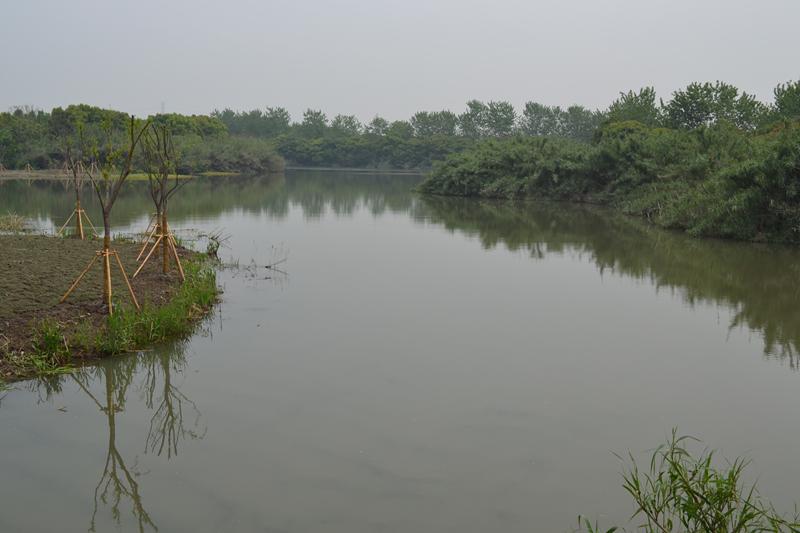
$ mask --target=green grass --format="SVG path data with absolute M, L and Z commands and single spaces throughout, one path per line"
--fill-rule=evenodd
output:
M 0 231 L 14 234 L 32 231 L 33 227 L 25 217 L 9 212 L 5 215 L 0 215 Z
M 646 533 L 696 532 L 713 533 L 785 532 L 800 532 L 800 515 L 795 504 L 795 512 L 793 516 L 780 515 L 768 500 L 760 495 L 754 484 L 746 486 L 742 472 L 751 463 L 749 459 L 738 457 L 734 461 L 722 460 L 725 465 L 721 470 L 711 463 L 718 463 L 715 450 L 704 449 L 697 458 L 686 449 L 691 441 L 701 442 L 690 436 L 678 437 L 674 428 L 670 439 L 653 451 L 649 471 L 641 471 L 632 455 L 627 459 L 620 457 L 624 462 L 622 487 L 633 497 L 635 511 L 630 520 L 640 517 L 642 522 L 634 527 Z M 598 521 L 593 525 L 585 516 L 578 516 L 580 532 L 602 533 Z M 611 533 L 621 528 L 614 526 L 603 533 Z
M 34 320 L 29 327 L 34 350 L 6 355 L 8 362 L 19 370 L 19 375 L 28 377 L 69 372 L 75 369 L 70 363 L 74 350 L 105 355 L 113 355 L 141 349 L 153 343 L 191 334 L 200 320 L 208 314 L 219 293 L 216 281 L 216 263 L 201 255 L 194 259 L 184 262 L 185 281 L 181 284 L 173 298 L 160 307 L 147 300 L 141 308 L 137 309 L 115 302 L 113 315 L 106 317 L 96 336 L 91 334 L 91 319 L 84 317 L 69 339 L 64 335 L 62 326 L 52 318 Z
M 139 310 L 115 304 L 114 314 L 108 317 L 104 326 L 93 342 L 94 349 L 100 354 L 115 354 L 138 349 L 155 342 L 192 333 L 199 319 L 207 314 L 207 310 L 216 299 L 218 294 L 214 265 L 202 258 L 187 261 L 184 266 L 186 277 L 177 294 L 164 306 L 156 306 L 147 300 Z

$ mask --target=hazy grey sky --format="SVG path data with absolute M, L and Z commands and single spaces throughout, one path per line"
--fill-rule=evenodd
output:
M 667 101 L 672 92 L 694 82 L 723 80 L 769 103 L 776 84 L 800 79 L 800 0 L 673 0 L 669 1 L 625 0 L 520 1 L 430 0 L 257 1 L 149 0 L 120 1 L 62 0 L 2 0 L 0 110 L 27 103 L 43 109 L 82 103 L 121 110 L 141 116 L 158 113 L 164 101 L 167 113 L 202 114 L 227 107 L 240 111 L 277 106 L 287 108 L 296 121 L 307 108 L 320 109 L 328 115 L 353 114 L 366 123 L 377 113 L 390 120 L 409 118 L 414 112 L 448 109 L 460 113 L 469 99 L 510 101 L 519 112 L 527 101 L 565 107 L 575 103 L 604 110 L 620 93 L 650 85 Z

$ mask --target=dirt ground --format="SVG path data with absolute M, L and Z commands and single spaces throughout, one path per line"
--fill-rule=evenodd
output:
M 7 360 L 7 355 L 31 350 L 31 324 L 34 319 L 53 317 L 64 327 L 63 333 L 68 340 L 76 329 L 79 319 L 92 318 L 92 336 L 99 329 L 108 312 L 108 307 L 102 303 L 102 274 L 101 259 L 97 260 L 65 302 L 58 303 L 102 247 L 102 239 L 59 238 L 37 235 L 0 235 L 0 379 L 15 377 L 15 368 Z M 116 249 L 140 306 L 147 298 L 151 302 L 163 302 L 168 300 L 177 288 L 180 278 L 173 260 L 171 277 L 161 277 L 161 261 L 151 258 L 136 278 L 130 279 L 141 263 L 135 260 L 142 246 L 133 243 L 112 242 L 112 249 Z M 116 261 L 111 259 L 112 295 L 127 304 L 132 302 Z M 178 246 L 178 255 L 183 260 L 195 253 Z M 95 354 L 73 352 L 73 358 L 90 358 Z

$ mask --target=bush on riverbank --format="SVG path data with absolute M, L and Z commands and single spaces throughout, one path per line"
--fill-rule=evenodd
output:
M 711 127 L 703 127 L 690 131 L 655 128 L 632 128 L 627 132 L 605 137 L 597 145 L 587 145 L 566 139 L 546 138 L 514 138 L 503 141 L 485 140 L 459 154 L 452 155 L 417 188 L 422 193 L 511 199 L 528 198 L 594 202 L 613 206 L 626 213 L 640 215 L 663 227 L 682 229 L 694 235 L 716 236 L 746 240 L 793 243 L 800 242 L 800 128 L 797 124 L 784 126 L 764 135 L 743 132 L 730 124 L 723 122 Z

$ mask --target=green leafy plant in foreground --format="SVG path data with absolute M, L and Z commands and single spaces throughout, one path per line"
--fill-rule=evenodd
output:
M 57 366 L 60 364 L 68 363 L 72 354 L 66 339 L 61 332 L 62 328 L 53 318 L 45 318 L 47 319 L 34 320 L 31 326 L 34 350 L 35 350 L 31 357 L 39 362 L 43 366 Z
M 727 467 L 719 471 L 712 463 L 716 450 L 705 449 L 697 459 L 685 449 L 685 442 L 698 440 L 690 436 L 677 437 L 674 428 L 671 438 L 653 451 L 649 472 L 640 471 L 633 457 L 629 454 L 630 462 L 620 457 L 625 463 L 623 470 L 623 487 L 634 499 L 636 510 L 631 519 L 641 516 L 646 521 L 637 527 L 647 533 L 695 532 L 712 533 L 781 532 L 800 532 L 800 517 L 795 506 L 795 514 L 788 519 L 778 514 L 770 502 L 759 494 L 754 484 L 749 486 L 744 483 L 742 473 L 751 460 L 740 457 L 732 462 L 725 460 Z M 586 517 L 579 515 L 579 531 L 600 532 L 599 524 L 592 525 Z M 612 527 L 604 533 L 613 533 L 618 527 Z
M 160 307 L 147 300 L 140 310 L 116 305 L 113 315 L 109 316 L 103 329 L 94 339 L 94 347 L 97 352 L 103 354 L 114 354 L 137 349 L 151 343 L 189 333 L 194 330 L 198 319 L 207 314 L 206 310 L 217 298 L 216 274 L 212 262 L 202 257 L 198 260 L 193 260 L 185 263 L 186 280 L 182 283 L 177 293 L 169 302 Z

